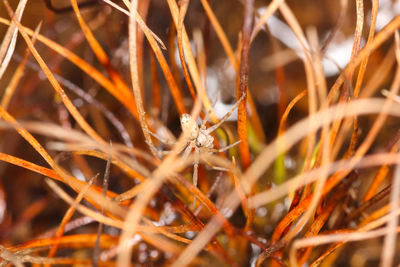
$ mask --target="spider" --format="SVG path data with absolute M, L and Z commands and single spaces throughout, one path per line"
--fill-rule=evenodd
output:
M 222 125 L 221 124 L 225 122 L 237 107 L 244 98 L 246 94 L 243 94 L 239 100 L 235 104 L 229 112 L 225 114 L 223 118 L 219 122 L 212 126 L 208 128 L 206 128 L 208 113 L 199 126 L 196 120 L 189 114 L 183 114 L 180 119 L 181 128 L 184 135 L 187 139 L 183 151 L 183 157 L 186 158 L 194 149 L 194 153 L 193 176 L 193 185 L 197 187 L 198 175 L 199 157 L 200 153 L 216 153 L 223 152 L 237 145 L 240 141 L 240 140 L 227 146 L 218 149 L 214 148 L 214 137 L 210 134 Z M 149 130 L 150 134 L 161 142 L 167 145 L 173 145 L 175 141 L 165 140 Z M 226 169 L 210 165 L 213 169 L 226 171 Z M 170 151 L 162 151 L 158 154 L 165 154 Z

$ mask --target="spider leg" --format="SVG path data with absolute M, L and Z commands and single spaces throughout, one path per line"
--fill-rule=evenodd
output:
M 151 149 L 156 152 L 158 157 L 159 157 L 161 160 L 162 156 L 166 155 L 170 153 L 170 151 L 160 150 L 157 148 L 152 144 L 147 141 L 145 141 L 147 145 L 148 144 Z
M 224 152 L 235 146 L 241 142 L 241 140 L 239 140 L 227 146 L 223 147 L 219 149 L 217 149 L 217 152 Z
M 212 109 L 211 107 L 205 114 L 204 119 L 203 119 L 200 127 L 201 129 L 205 129 L 206 125 L 207 122 L 210 116 Z
M 210 117 L 210 115 L 213 109 L 213 105 L 214 107 L 217 100 L 217 98 L 215 98 L 211 104 L 211 107 L 206 111 L 204 119 L 202 120 L 201 127 L 199 128 L 204 129 L 205 129 L 206 124 L 208 120 Z
M 210 168 L 214 170 L 228 172 L 229 170 L 229 169 L 213 165 L 211 162 L 205 159 L 204 159 L 206 163 Z
M 219 153 L 224 152 L 235 146 L 241 142 L 241 140 L 239 140 L 229 145 L 218 149 L 214 148 L 203 148 L 204 150 L 208 152 Z
M 198 179 L 198 175 L 199 159 L 200 149 L 197 147 L 195 147 L 194 157 L 193 174 L 193 184 L 196 188 L 197 187 Z M 196 205 L 196 198 L 194 195 L 193 202 L 193 209 L 195 209 Z
M 198 177 L 198 173 L 199 159 L 200 149 L 196 147 L 195 146 L 194 159 L 194 163 L 193 180 L 193 185 L 197 187 Z
M 175 141 L 171 140 L 168 140 L 161 137 L 155 133 L 154 133 L 151 131 L 147 129 L 142 129 L 147 132 L 159 141 L 164 144 L 167 145 L 171 146 L 175 144 Z
M 185 149 L 182 155 L 183 158 L 187 158 L 190 154 L 193 148 L 194 147 L 196 147 L 190 142 Z
M 245 95 L 244 93 L 240 98 L 235 104 L 229 112 L 225 114 L 225 116 L 216 124 L 207 129 L 207 133 L 210 133 L 214 131 L 221 126 L 221 124 L 225 122 L 230 116 L 233 112 L 238 106 L 240 102 L 244 99 Z

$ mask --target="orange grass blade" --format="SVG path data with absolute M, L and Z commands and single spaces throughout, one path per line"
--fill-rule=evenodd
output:
M 284 2 L 284 0 L 273 0 L 268 6 L 255 25 L 252 32 L 251 37 L 251 42 L 252 42 L 268 19 L 268 18 L 272 16 L 272 14 L 276 12 L 282 2 Z
M 120 229 L 124 229 L 124 222 L 115 218 L 108 217 L 99 212 L 94 211 L 82 205 L 75 201 L 63 190 L 54 182 L 50 180 L 47 180 L 48 185 L 57 193 L 57 195 L 77 210 L 85 215 L 90 217 L 101 223 L 109 225 Z M 147 223 L 147 225 L 139 225 L 137 229 L 139 235 L 141 232 L 152 233 L 160 233 L 168 237 L 180 242 L 187 243 L 191 242 L 187 239 L 183 238 L 172 233 L 167 232 L 165 228 L 161 227 L 155 226 L 151 223 Z M 167 228 L 171 230 L 175 228 Z
M 250 152 L 247 129 L 247 97 L 249 74 L 249 63 L 250 41 L 250 37 L 253 24 L 254 0 L 246 0 L 244 10 L 244 15 L 242 29 L 242 39 L 239 76 L 239 86 L 237 92 L 237 99 L 241 98 L 244 94 L 244 99 L 239 103 L 238 110 L 237 128 L 239 140 L 242 141 L 239 144 L 240 159 L 243 170 L 246 170 L 251 164 L 251 159 Z M 251 228 L 255 215 L 255 210 L 251 208 L 248 211 L 245 229 L 247 232 Z M 253 188 L 249 195 L 250 196 L 255 193 L 255 188 Z
M 332 212 L 340 203 L 341 198 L 345 195 L 348 189 L 348 188 L 343 187 L 339 192 L 335 194 L 326 206 L 324 206 L 322 213 L 315 219 L 303 237 L 305 238 L 317 235 L 328 219 Z M 307 247 L 300 255 L 299 253 L 298 265 L 301 266 L 306 262 L 310 255 L 312 251 L 313 247 Z
M 112 95 L 124 105 L 134 116 L 134 117 L 138 118 L 136 107 L 134 105 L 134 100 L 132 95 L 123 95 L 118 93 L 119 91 L 115 84 L 110 81 L 95 68 L 86 62 L 75 54 L 58 44 L 43 36 L 39 34 L 37 36 L 37 40 L 41 42 L 61 55 L 65 57 L 92 78 L 103 87 Z M 21 26 L 24 32 L 31 36 L 35 33 L 31 29 Z M 0 23 L 8 25 L 11 23 L 7 20 L 0 17 Z
M 161 111 L 161 97 L 160 86 L 157 71 L 156 62 L 153 53 L 150 53 L 150 59 L 152 78 L 152 90 L 153 104 L 156 114 L 159 115 Z
M 394 31 L 400 27 L 400 15 L 398 15 L 383 28 L 375 37 L 372 41 L 361 49 L 357 55 L 353 60 L 349 62 L 344 71 L 343 75 L 340 75 L 335 82 L 336 83 L 332 86 L 328 97 L 329 101 L 332 101 L 338 90 L 342 84 L 343 84 L 344 80 L 343 76 L 345 76 L 354 71 L 355 68 L 361 63 L 364 58 L 370 54 L 380 46 L 381 46 L 383 42 L 389 38 L 394 32 Z
M 240 62 L 239 82 L 239 86 L 237 94 L 237 99 L 238 99 L 245 95 L 244 99 L 239 103 L 238 110 L 238 136 L 241 141 L 239 144 L 240 153 L 240 157 L 243 169 L 245 170 L 249 167 L 251 163 L 249 146 L 248 142 L 247 125 L 247 98 L 246 96 L 248 88 L 249 64 L 250 36 L 253 24 L 253 18 L 254 0 L 247 0 L 245 5 L 244 14 L 242 33 L 242 40 Z
M 178 111 L 180 115 L 187 113 L 184 104 L 183 106 L 183 101 L 181 93 L 178 87 L 174 78 L 167 62 L 163 54 L 150 30 L 146 26 L 141 28 L 145 35 L 157 59 L 164 74 L 166 80 L 169 87 L 175 103 L 177 107 Z M 131 16 L 136 18 L 139 25 L 141 25 L 142 21 L 139 14 L 135 11 Z M 130 7 L 130 3 L 126 5 Z
M 157 151 L 155 150 L 149 130 L 148 124 L 143 105 L 143 101 L 141 93 L 139 77 L 138 65 L 137 56 L 137 33 L 136 22 L 134 18 L 134 13 L 135 15 L 137 8 L 136 4 L 131 7 L 131 11 L 129 21 L 129 61 L 133 92 L 135 100 L 136 106 L 139 116 L 139 120 L 144 136 L 149 147 L 155 158 L 158 158 Z
M 24 139 L 30 143 L 31 145 L 43 158 L 61 177 L 62 181 L 70 185 L 73 189 L 78 191 L 82 190 L 84 183 L 80 181 L 74 177 L 69 175 L 56 164 L 47 152 L 33 136 L 15 121 L 15 119 L 7 112 L 0 107 L 0 116 L 12 125 Z M 106 199 L 100 195 L 101 189 L 93 191 L 91 189 L 88 193 L 89 198 L 95 206 L 97 206 L 96 202 L 102 203 L 106 206 L 108 211 L 115 212 L 120 211 L 119 207 L 107 199 Z
M 236 57 L 232 47 L 229 42 L 227 37 L 211 8 L 207 0 L 201 0 L 204 9 L 219 39 L 228 58 L 236 72 L 239 72 L 239 62 Z M 262 126 L 260 117 L 256 108 L 255 103 L 252 96 L 250 92 L 247 87 L 247 102 L 250 108 L 250 121 L 253 125 L 258 138 L 261 143 L 264 144 L 266 143 L 266 139 L 264 131 Z
M 183 41 L 183 37 L 182 37 L 184 26 L 184 20 L 189 4 L 189 0 L 184 0 L 186 1 L 181 1 L 181 6 L 179 12 L 178 25 L 176 26 L 177 32 L 177 42 L 179 55 L 181 63 L 182 69 L 188 89 L 194 101 L 195 99 L 196 101 L 196 94 L 193 85 L 192 81 L 191 81 L 184 54 Z
M 343 117 L 349 117 L 356 114 L 360 115 L 364 113 L 381 112 L 383 104 L 383 100 L 373 99 L 361 100 L 353 101 L 347 104 L 338 106 L 321 111 L 298 123 L 286 132 L 281 138 L 285 138 L 285 150 L 303 137 L 310 130 L 315 130 L 319 127 L 325 124 Z M 269 166 L 275 158 L 277 154 L 282 153 L 277 146 L 278 138 L 265 148 L 255 160 L 250 168 L 246 172 L 241 180 L 244 191 L 249 192 L 252 186 L 259 178 Z M 188 263 L 209 241 L 220 228 L 220 224 L 217 219 L 212 219 L 205 227 L 204 229 L 195 239 L 183 252 L 175 262 L 175 266 L 181 266 Z M 241 203 L 237 196 L 236 192 L 231 192 L 226 198 L 224 208 L 234 209 Z M 339 176 L 327 181 L 325 187 L 329 192 L 336 183 L 343 178 Z M 309 120 L 314 120 L 318 122 L 313 129 L 306 128 L 309 124 Z M 387 112 L 393 115 L 395 114 L 400 115 L 400 111 L 392 107 Z
M 18 30 L 15 22 L 11 24 L 10 25 L 3 39 L 2 43 L 0 47 L 0 81 L 10 61 L 15 48 L 17 37 Z M 27 1 L 28 0 L 21 0 L 18 4 L 16 11 L 16 19 L 17 21 L 21 21 L 22 15 L 24 11 Z
M 64 178 L 63 178 L 54 171 L 45 167 L 40 166 L 33 163 L 13 156 L 6 154 L 0 152 L 0 161 L 8 162 L 8 163 L 24 168 L 53 179 L 67 184 L 69 184 L 64 181 Z M 79 186 L 72 187 L 75 191 L 79 192 L 78 188 L 84 188 L 86 184 L 86 183 L 79 180 L 71 176 L 69 179 L 75 179 L 72 184 L 79 185 Z M 107 193 L 108 197 L 112 198 L 118 195 L 112 191 L 108 191 Z M 96 186 L 91 187 L 96 191 L 101 192 L 101 188 L 100 188 Z M 88 201 L 92 203 L 96 203 L 88 197 Z M 121 203 L 124 204 L 126 203 Z
M 104 143 L 103 139 L 96 133 L 86 121 L 79 112 L 70 100 L 63 90 L 60 85 L 51 72 L 47 65 L 34 47 L 31 41 L 19 22 L 15 20 L 13 13 L 9 6 L 6 0 L 6 6 L 13 20 L 16 24 L 18 28 L 29 48 L 46 75 L 48 79 L 57 93 L 60 97 L 67 108 L 71 114 L 77 122 L 87 134 L 100 143 Z
M 363 89 L 360 93 L 360 98 L 362 98 L 371 97 L 377 90 L 382 88 L 382 84 L 388 77 L 390 71 L 393 70 L 393 66 L 395 61 L 394 49 L 394 45 L 392 45 L 388 50 L 384 58 L 381 62 L 379 66 L 380 67 L 374 66 L 376 71 L 370 78 L 363 88 Z
M 390 169 L 388 165 L 386 164 L 382 166 L 379 169 L 367 191 L 363 199 L 363 203 L 371 199 L 377 192 L 380 186 L 386 177 Z M 391 153 L 395 153 L 397 152 L 399 148 L 399 144 L 397 143 L 391 148 Z
M 60 247 L 67 248 L 93 247 L 96 238 L 96 234 L 80 234 L 74 235 L 63 236 L 60 238 L 55 237 L 51 238 L 39 239 L 30 241 L 14 246 L 8 248 L 10 251 L 15 252 L 32 248 L 47 247 L 52 246 L 55 242 L 59 243 Z M 114 245 L 115 245 L 118 240 L 118 238 L 114 236 L 104 234 L 101 236 L 102 240 L 101 244 L 103 248 L 109 248 Z
M 131 97 L 131 92 L 126 84 L 123 80 L 121 76 L 114 70 L 110 63 L 108 56 L 97 41 L 92 32 L 86 23 L 83 19 L 78 7 L 76 0 L 71 0 L 71 5 L 74 11 L 82 30 L 92 49 L 97 58 L 100 62 L 106 69 L 109 75 L 113 81 L 116 85 L 116 89 L 118 89 L 118 92 L 128 98 Z
M 62 219 L 62 220 L 57 230 L 56 234 L 56 238 L 61 238 L 64 234 L 66 224 L 68 223 L 74 214 L 76 209 L 72 206 L 69 207 L 69 208 Z M 76 203 L 80 203 L 84 197 L 85 194 L 89 188 L 98 176 L 99 175 L 96 175 L 91 178 L 85 187 L 78 195 L 75 199 L 74 202 Z M 52 245 L 51 249 L 49 251 L 48 256 L 49 258 L 54 257 L 57 251 L 59 244 L 57 241 L 56 243 Z
M 223 29 L 218 21 L 207 0 L 201 0 L 201 3 L 213 27 L 220 41 L 229 60 L 236 71 L 240 70 L 239 69 L 239 65 L 236 59 L 236 58 L 235 54 Z
M 367 45 L 372 42 L 373 39 L 375 34 L 375 30 L 377 17 L 378 13 L 379 1 L 377 0 L 373 0 L 372 2 L 371 23 L 368 38 L 366 45 Z M 360 69 L 358 74 L 356 83 L 354 91 L 354 97 L 358 97 L 363 81 L 368 61 L 369 57 L 369 55 L 367 55 L 362 61 L 360 65 Z
M 211 110 L 210 118 L 213 123 L 217 123 L 217 119 L 215 114 L 212 110 L 210 101 L 208 97 L 205 93 L 205 88 L 203 88 L 193 53 L 186 30 L 185 29 L 184 25 L 182 25 L 182 41 L 184 53 L 186 58 L 190 74 L 196 89 L 198 97 L 199 95 L 206 111 Z M 173 20 L 178 32 L 179 30 L 179 9 L 177 4 L 175 0 L 167 0 Z
M 6 89 L 5 90 L 3 97 L 2 97 L 0 105 L 6 110 L 8 109 L 8 106 L 15 91 L 18 84 L 24 73 L 25 65 L 30 54 L 30 50 L 26 48 L 24 57 L 20 64 L 19 64 L 10 81 Z M 40 31 L 42 23 L 40 22 L 36 28 L 33 36 L 32 37 L 32 43 L 34 44 L 36 40 L 37 35 Z

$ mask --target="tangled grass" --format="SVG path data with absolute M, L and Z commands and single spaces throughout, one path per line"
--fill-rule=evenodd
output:
M 398 32 L 400 17 L 395 13 L 399 5 L 393 1 L 317 1 L 313 2 L 274 0 L 267 3 L 252 0 L 234 1 L 144 0 L 32 1 L 22 0 L 9 2 L 4 0 L 0 12 L 2 42 L 0 48 L 0 175 L 0 249 L 1 265 L 30 265 L 157 266 L 359 266 L 392 266 L 400 262 L 397 241 L 400 188 L 399 122 L 400 48 Z M 217 125 L 223 115 L 240 97 L 237 110 L 230 120 L 209 133 L 214 143 L 207 148 L 222 148 L 241 141 L 227 151 L 195 149 L 202 144 L 189 145 L 185 133 L 198 134 L 200 130 L 180 132 L 179 118 L 187 113 L 206 122 L 204 129 Z M 393 15 L 383 26 L 382 19 L 389 12 Z M 199 185 L 191 184 L 194 172 Z M 164 143 L 170 145 L 168 153 L 159 153 L 166 148 Z M 197 135 L 189 138 L 200 143 Z

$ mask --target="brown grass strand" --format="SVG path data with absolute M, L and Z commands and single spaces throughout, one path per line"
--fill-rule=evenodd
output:
M 257 35 L 270 16 L 272 16 L 272 14 L 276 12 L 276 11 L 279 7 L 284 1 L 282 0 L 273 0 L 268 6 L 259 19 L 255 25 L 252 32 L 251 37 L 251 41 L 253 41 L 253 40 Z
M 375 30 L 378 11 L 379 3 L 379 1 L 375 0 L 373 1 L 372 2 L 371 23 L 368 38 L 366 45 L 367 45 L 372 42 L 373 39 L 375 34 Z M 358 74 L 354 91 L 354 97 L 358 97 L 361 88 L 365 73 L 369 57 L 370 56 L 365 56 L 360 65 L 359 73 Z
M 15 22 L 10 24 L 4 37 L 0 47 L 0 79 L 1 79 L 10 61 L 15 48 L 17 37 L 18 29 L 15 23 Z M 20 0 L 17 7 L 15 16 L 17 21 L 21 21 L 22 16 L 27 2 L 27 0 Z
M 211 103 L 208 97 L 205 93 L 205 88 L 203 88 L 193 53 L 185 27 L 182 24 L 182 44 L 184 53 L 188 66 L 189 71 L 198 96 L 201 100 L 206 111 L 211 110 L 210 118 L 213 123 L 217 123 L 217 119 L 214 113 L 211 108 Z M 177 4 L 175 0 L 167 0 L 168 5 L 176 28 L 178 33 L 179 21 L 179 9 Z
M 328 178 L 328 172 L 322 172 L 319 178 L 316 182 L 312 200 L 303 216 L 298 221 L 295 226 L 291 228 L 285 236 L 283 243 L 288 243 L 306 224 L 316 211 L 317 205 L 321 201 L 323 189 Z M 320 103 L 324 103 L 327 91 L 326 86 L 326 82 L 324 78 L 321 59 L 319 51 L 318 37 L 315 28 L 309 30 L 309 40 L 312 48 L 313 70 L 317 84 L 317 92 L 319 97 Z M 318 158 L 312 167 L 310 163 L 305 162 L 305 169 L 308 165 L 311 168 L 320 164 L 324 165 L 328 164 L 330 159 L 329 134 L 329 124 L 325 124 L 322 129 L 320 144 L 321 163 Z M 311 185 L 306 185 L 302 198 L 305 199 L 310 195 L 311 189 Z M 301 200 L 298 206 L 303 205 Z
M 385 267 L 389 267 L 393 265 L 396 244 L 398 223 L 399 223 L 398 215 L 396 213 L 400 206 L 398 200 L 400 197 L 400 164 L 398 164 L 395 169 L 392 184 L 392 188 L 390 196 L 390 206 L 389 217 L 387 225 L 387 231 L 385 236 L 383 245 L 382 250 L 382 254 L 380 262 L 380 266 Z M 395 33 L 395 43 L 396 47 L 395 51 L 397 63 L 398 65 L 392 87 L 390 92 L 396 95 L 400 88 L 400 45 L 399 34 L 397 30 Z
M 132 106 L 134 102 L 133 96 L 124 96 L 118 93 L 116 86 L 95 68 L 73 53 L 69 50 L 54 42 L 40 34 L 37 35 L 37 40 L 41 42 L 61 55 L 65 57 L 83 71 L 91 77 L 117 99 L 129 110 L 130 110 L 134 117 L 138 118 L 136 107 Z M 32 36 L 34 33 L 31 29 L 21 26 L 22 28 L 27 34 Z M 11 23 L 4 18 L 0 18 L 0 22 L 7 25 Z
M 177 42 L 178 50 L 182 68 L 183 73 L 189 92 L 191 95 L 193 100 L 194 100 L 196 99 L 196 95 L 194 87 L 190 77 L 185 58 L 183 47 L 183 36 L 184 20 L 190 1 L 191 0 L 184 0 L 186 1 L 181 1 L 181 5 L 179 10 L 179 14 L 178 23 L 176 27 L 177 35 Z
M 375 37 L 371 42 L 362 48 L 359 52 L 356 57 L 354 57 L 352 61 L 350 61 L 344 70 L 344 73 L 338 77 L 333 86 L 331 87 L 330 92 L 328 98 L 331 102 L 340 87 L 344 81 L 343 77 L 354 71 L 354 70 L 362 61 L 366 56 L 370 54 L 375 50 L 386 40 L 393 34 L 396 29 L 400 27 L 400 16 L 397 16 L 387 24 Z
M 279 9 L 286 21 L 293 31 L 297 39 L 300 44 L 304 54 L 305 59 L 303 61 L 306 76 L 307 84 L 308 98 L 309 106 L 308 104 L 309 115 L 311 116 L 317 111 L 318 107 L 316 90 L 315 83 L 315 77 L 313 73 L 313 69 L 311 60 L 309 54 L 307 50 L 308 45 L 306 39 L 298 21 L 289 6 L 284 2 L 279 6 Z M 307 138 L 307 151 L 305 157 L 304 169 L 307 170 L 310 168 L 311 160 L 316 138 L 315 133 L 311 132 L 310 133 Z M 311 128 L 314 126 L 310 125 L 309 127 Z M 311 124 L 314 122 L 311 120 Z
M 242 33 L 242 40 L 240 61 L 239 82 L 239 87 L 237 93 L 237 100 L 243 95 L 247 95 L 248 84 L 249 74 L 249 61 L 250 39 L 251 32 L 253 25 L 253 20 L 254 0 L 247 0 L 245 3 Z M 243 169 L 247 169 L 250 164 L 250 154 L 247 135 L 247 97 L 245 96 L 243 100 L 239 103 L 238 112 L 238 136 L 241 141 L 239 145 L 240 154 L 240 158 L 242 165 Z
M 183 106 L 182 95 L 179 88 L 180 87 L 178 87 L 174 78 L 167 62 L 153 35 L 151 33 L 147 28 L 142 28 L 143 31 L 153 51 L 154 52 L 163 72 L 170 89 L 172 95 L 177 108 L 180 115 L 181 114 L 186 113 L 186 109 L 184 105 Z M 136 12 L 135 15 L 140 17 Z
M 74 214 L 75 212 L 75 208 L 71 206 L 70 206 L 62 219 L 62 220 L 57 230 L 56 234 L 56 238 L 59 238 L 63 236 L 65 231 L 65 227 L 66 225 L 70 220 Z M 79 203 L 83 198 L 88 188 L 90 187 L 97 177 L 97 175 L 93 177 L 92 177 L 83 190 L 79 193 L 75 199 L 75 203 Z M 56 241 L 51 247 L 47 256 L 49 258 L 53 258 L 56 253 L 58 248 L 58 244 Z
M 159 81 L 157 71 L 156 62 L 153 53 L 150 53 L 150 59 L 152 78 L 152 89 L 153 103 L 157 117 L 160 114 L 161 110 L 161 94 Z
M 157 157 L 157 152 L 153 148 L 154 146 L 149 132 L 149 128 L 147 122 L 144 109 L 140 86 L 137 59 L 137 38 L 136 40 L 137 35 L 136 20 L 134 19 L 134 15 L 138 6 L 132 4 L 131 8 L 131 12 L 129 22 L 129 58 L 130 72 L 132 83 L 133 92 L 138 113 L 139 117 L 139 121 L 142 129 L 143 134 L 150 149 L 156 159 Z
M 30 54 L 30 50 L 26 48 L 23 60 L 21 61 L 13 75 L 7 87 L 6 88 L 0 104 L 5 110 L 7 110 L 12 97 L 16 90 L 17 86 L 21 79 L 24 73 L 25 65 L 27 61 Z M 40 31 L 42 23 L 39 23 L 35 30 L 34 34 L 32 37 L 32 43 L 34 44 L 36 40 L 37 35 Z
M 309 130 L 315 130 L 306 127 L 309 125 L 309 120 L 314 120 L 318 122 L 314 127 L 319 127 L 334 120 L 347 116 L 366 114 L 373 112 L 381 112 L 384 101 L 376 99 L 364 100 L 359 100 L 329 108 L 329 109 L 320 111 L 304 120 L 294 125 L 281 137 L 274 141 L 263 150 L 243 176 L 241 180 L 244 191 L 248 193 L 255 181 L 259 179 L 260 175 L 266 170 L 275 158 L 275 156 L 290 147 L 308 133 Z M 204 229 L 195 239 L 183 252 L 177 260 L 174 266 L 181 266 L 190 262 L 193 258 L 210 239 L 220 227 L 220 222 L 216 219 L 212 219 L 205 227 Z M 233 192 L 228 195 L 224 208 L 234 209 L 241 203 L 237 197 L 236 192 Z M 393 107 L 388 110 L 390 114 L 399 116 L 400 113 Z M 285 140 L 284 146 L 278 147 L 277 143 L 283 140 Z M 337 183 L 337 178 L 329 184 L 329 188 Z
M 341 198 L 346 194 L 347 188 L 343 187 L 339 190 L 339 192 L 334 195 L 331 200 L 327 203 L 322 212 L 312 223 L 305 234 L 304 233 L 304 238 L 306 238 L 312 236 L 317 235 L 328 219 L 332 212 L 337 206 L 340 202 Z M 301 266 L 306 262 L 311 253 L 312 249 L 312 247 L 308 247 L 305 251 L 303 251 L 299 258 L 299 264 L 297 265 Z
M 376 193 L 382 183 L 386 177 L 389 171 L 389 167 L 386 163 L 380 167 L 378 171 L 374 177 L 373 181 L 369 187 L 363 198 L 363 202 L 366 202 L 372 198 Z M 399 147 L 398 143 L 396 143 L 392 148 L 390 152 L 392 153 L 396 153 L 397 152 Z
M 60 97 L 71 114 L 76 120 L 83 130 L 95 140 L 100 143 L 104 143 L 103 139 L 97 134 L 95 130 L 91 128 L 91 127 L 82 116 L 76 108 L 72 103 L 51 72 L 42 58 L 34 47 L 31 41 L 19 22 L 17 22 L 12 14 L 12 11 L 7 4 L 6 6 L 18 28 L 29 48 L 32 54 L 36 59 L 46 75 L 55 90 Z
M 239 67 L 235 54 L 223 29 L 218 21 L 207 0 L 201 0 L 201 3 L 216 33 L 229 60 L 236 71 L 238 71 Z
M 360 93 L 360 98 L 362 98 L 371 97 L 379 88 L 382 84 L 384 80 L 388 78 L 388 75 L 391 70 L 393 70 L 393 66 L 395 61 L 394 49 L 394 45 L 392 45 L 388 50 L 386 54 L 380 64 L 379 67 L 376 67 L 376 71 L 370 78 L 363 88 L 363 89 Z
M 93 34 L 89 27 L 83 19 L 78 7 L 77 0 L 71 0 L 71 5 L 77 18 L 81 28 L 92 50 L 97 58 L 100 62 L 106 69 L 109 75 L 113 81 L 116 85 L 115 89 L 116 88 L 120 94 L 124 95 L 125 97 L 129 98 L 131 93 L 128 87 L 117 72 L 113 69 L 109 61 L 109 58 L 96 39 Z
M 225 33 L 217 19 L 209 4 L 207 0 L 201 0 L 202 5 L 213 27 L 232 66 L 238 74 L 240 68 L 239 64 L 240 60 L 237 59 L 233 50 L 232 46 L 231 46 Z M 256 108 L 255 103 L 249 89 L 247 87 L 247 102 L 249 106 L 250 110 L 250 121 L 253 125 L 258 138 L 261 143 L 266 143 L 266 139 L 264 131 L 262 126 L 260 117 Z M 240 37 L 238 45 L 241 47 L 242 42 Z M 238 49 L 239 53 L 242 49 Z
M 238 100 L 242 95 L 245 95 L 244 99 L 239 103 L 238 110 L 237 128 L 239 140 L 242 140 L 239 144 L 239 149 L 241 164 L 244 171 L 250 166 L 251 162 L 250 150 L 249 145 L 247 129 L 247 92 L 249 87 L 248 83 L 249 77 L 249 62 L 250 40 L 253 24 L 254 0 L 246 0 L 244 6 L 244 13 L 242 29 L 242 41 L 240 61 L 239 80 L 239 86 L 237 92 L 237 96 Z M 250 208 L 247 215 L 245 227 L 246 231 L 251 228 L 255 215 L 255 209 Z M 255 189 L 254 187 L 250 195 L 255 194 Z

